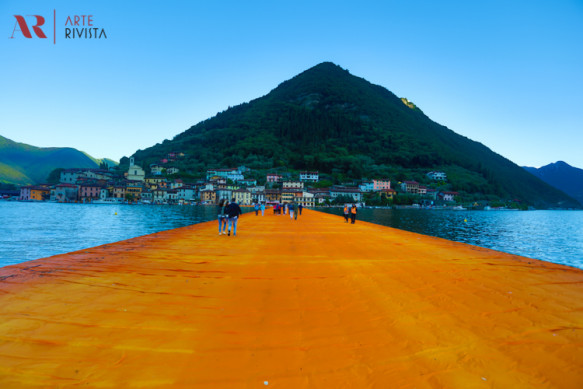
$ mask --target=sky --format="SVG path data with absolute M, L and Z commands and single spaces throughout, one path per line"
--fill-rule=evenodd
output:
M 479 142 L 521 166 L 539 167 L 560 160 L 583 169 L 583 0 L 395 1 L 152 1 L 50 1 L 1 0 L 0 9 L 0 135 L 19 142 L 41 147 L 74 147 L 98 158 L 120 159 L 176 135 L 228 108 L 264 95 L 284 81 L 321 62 L 330 61 L 415 103 L 431 119 L 466 137 Z M 92 14 L 92 27 L 104 30 L 108 39 L 66 39 L 67 17 Z M 40 39 L 32 29 L 36 18 L 26 15 L 42 15 L 46 20 L 41 29 L 48 38 Z M 25 38 L 13 15 L 22 15 L 30 28 L 32 38 Z

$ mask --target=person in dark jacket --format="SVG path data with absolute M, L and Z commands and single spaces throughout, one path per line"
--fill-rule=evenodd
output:
M 231 226 L 233 226 L 233 235 L 236 236 L 236 231 L 238 218 L 242 213 L 241 209 L 237 203 L 235 202 L 235 198 L 232 198 L 231 203 L 225 207 L 225 212 L 228 217 L 228 236 L 230 236 L 231 230 Z
M 302 204 L 299 204 L 298 207 L 299 215 L 303 214 L 302 213 L 302 211 L 303 207 Z

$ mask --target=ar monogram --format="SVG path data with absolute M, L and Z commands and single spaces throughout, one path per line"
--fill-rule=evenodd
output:
M 17 31 L 20 31 L 24 37 L 29 38 L 33 37 L 30 30 L 24 17 L 20 15 L 15 15 L 16 21 L 13 31 L 12 35 L 9 39 L 14 39 L 14 36 Z M 45 21 L 45 17 L 38 15 L 26 15 L 36 18 L 36 24 L 31 27 L 38 38 L 46 39 L 47 37 L 40 27 L 44 25 Z

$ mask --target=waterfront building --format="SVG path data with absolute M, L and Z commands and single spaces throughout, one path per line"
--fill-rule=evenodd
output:
M 323 204 L 327 201 L 331 200 L 330 192 L 330 188 L 314 188 L 309 190 L 309 193 L 313 194 L 314 196 L 315 205 L 319 205 Z
M 265 192 L 265 200 L 268 202 L 281 202 L 281 191 L 278 189 L 266 189 Z
M 330 189 L 330 196 L 332 200 L 333 200 L 340 196 L 348 196 L 352 197 L 355 202 L 360 202 L 362 199 L 362 192 L 357 188 L 338 187 L 334 187 Z
M 158 188 L 154 190 L 152 190 L 152 202 L 157 204 L 161 204 L 166 202 L 167 200 L 167 190 L 163 188 Z
M 251 192 L 252 198 L 252 203 L 261 203 L 266 201 L 264 190 L 260 192 Z
M 196 190 L 192 187 L 188 185 L 184 185 L 178 188 L 177 189 L 177 197 L 180 201 L 180 199 L 187 201 L 192 201 L 196 199 Z
M 292 188 L 283 188 L 281 192 L 281 202 L 284 203 L 290 203 L 295 200 L 296 194 L 302 194 L 302 189 Z
M 79 189 L 78 197 L 81 202 L 89 202 L 100 199 L 101 192 L 104 187 L 103 185 L 91 183 L 85 183 L 79 185 Z
M 201 202 L 212 204 L 215 204 L 217 201 L 216 191 L 212 190 L 205 189 L 200 191 L 200 198 Z
M 148 189 L 145 190 L 141 192 L 141 201 L 144 202 L 151 203 L 153 200 L 152 191 Z
M 176 189 L 170 189 L 166 190 L 166 202 L 170 204 L 174 204 L 178 202 L 179 198 L 178 197 L 178 190 Z
M 76 202 L 78 199 L 79 187 L 76 185 L 65 183 L 63 183 L 55 186 L 54 190 L 51 190 L 51 201 L 64 202 Z
M 24 201 L 41 201 L 49 199 L 51 190 L 47 187 L 36 185 L 32 185 L 30 186 L 25 186 L 21 187 L 20 192 L 19 200 Z
M 221 200 L 225 200 L 230 202 L 233 196 L 233 190 L 231 189 L 226 188 L 226 185 L 225 187 L 217 189 L 216 192 L 216 198 L 217 204 Z
M 127 177 L 128 180 L 139 181 L 143 182 L 145 179 L 145 172 L 140 166 L 135 164 L 134 159 L 132 156 L 130 159 L 130 165 L 128 170 Z
M 126 190 L 125 192 L 126 196 L 131 195 L 133 199 L 137 201 L 141 199 L 141 195 L 143 188 L 142 183 L 138 181 L 134 181 L 132 182 L 128 182 L 126 185 Z
M 316 196 L 312 193 L 306 191 L 302 191 L 299 196 L 295 198 L 295 203 L 300 204 L 304 207 L 314 207 L 316 202 Z
M 125 198 L 126 190 L 126 186 L 122 184 L 117 184 L 113 186 L 113 191 L 112 193 L 114 198 L 123 199 Z
M 241 205 L 250 205 L 252 202 L 252 193 L 245 189 L 238 189 L 233 191 L 233 198 L 234 196 L 236 202 Z

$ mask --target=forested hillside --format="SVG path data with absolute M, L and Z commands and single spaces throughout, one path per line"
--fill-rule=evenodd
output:
M 178 164 L 181 169 L 195 174 L 200 173 L 211 167 L 228 167 L 242 164 L 255 169 L 271 169 L 281 167 L 294 170 L 315 170 L 332 175 L 338 181 L 368 177 L 389 177 L 395 180 L 407 179 L 412 175 L 431 170 L 447 171 L 453 189 L 479 195 L 513 199 L 539 207 L 578 207 L 578 202 L 526 172 L 520 167 L 481 144 L 460 135 L 428 118 L 414 103 L 396 96 L 388 90 L 351 74 L 337 65 L 327 62 L 318 65 L 281 84 L 267 95 L 229 109 L 195 125 L 175 138 L 133 154 L 137 161 L 146 167 L 151 163 L 157 162 L 170 152 L 179 151 L 187 155 Z

